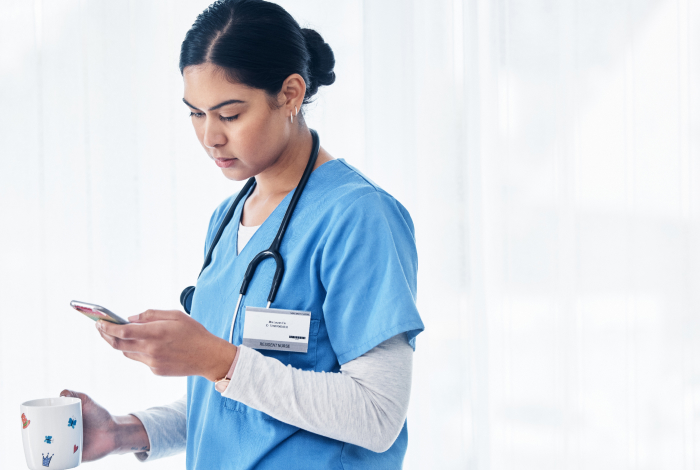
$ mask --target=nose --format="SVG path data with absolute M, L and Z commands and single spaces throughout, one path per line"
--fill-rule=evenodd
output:
M 202 141 L 204 146 L 208 148 L 215 148 L 218 146 L 224 145 L 226 142 L 226 136 L 221 130 L 219 123 L 215 119 L 207 118 L 204 124 L 204 133 Z

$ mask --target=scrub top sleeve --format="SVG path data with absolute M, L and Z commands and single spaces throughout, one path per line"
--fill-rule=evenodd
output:
M 393 197 L 381 191 L 374 191 L 360 197 L 350 204 L 331 226 L 323 251 L 321 266 L 321 280 L 326 291 L 326 297 L 323 304 L 323 314 L 330 341 L 341 365 L 360 356 L 384 341 L 405 331 L 410 345 L 415 349 L 415 337 L 425 328 L 416 307 L 417 283 L 417 253 L 412 222 L 408 213 Z

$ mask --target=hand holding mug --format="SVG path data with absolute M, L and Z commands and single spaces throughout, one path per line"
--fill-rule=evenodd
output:
M 116 450 L 116 427 L 113 416 L 105 409 L 85 394 L 68 390 L 63 390 L 59 395 L 63 397 L 72 397 L 79 398 L 82 404 L 83 424 L 83 461 L 87 462 L 97 460 L 111 453 Z
M 132 452 L 141 452 L 149 450 L 149 441 L 142 423 L 134 415 L 120 416 L 113 416 L 104 408 L 86 394 L 69 390 L 63 390 L 60 395 L 64 397 L 71 397 L 80 398 L 82 405 L 83 427 L 83 461 L 87 462 L 100 459 L 110 454 L 120 454 Z

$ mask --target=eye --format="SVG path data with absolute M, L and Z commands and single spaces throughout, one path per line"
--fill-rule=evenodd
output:
M 235 115 L 235 116 L 228 117 L 220 116 L 221 120 L 229 122 L 238 119 L 239 115 Z M 204 116 L 204 113 L 198 113 L 190 112 L 189 116 L 191 117 L 200 118 Z

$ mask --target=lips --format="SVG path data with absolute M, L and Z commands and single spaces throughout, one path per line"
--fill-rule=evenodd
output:
M 217 166 L 221 168 L 228 168 L 234 165 L 237 160 L 236 158 L 229 159 L 215 158 L 214 159 L 214 160 Z

